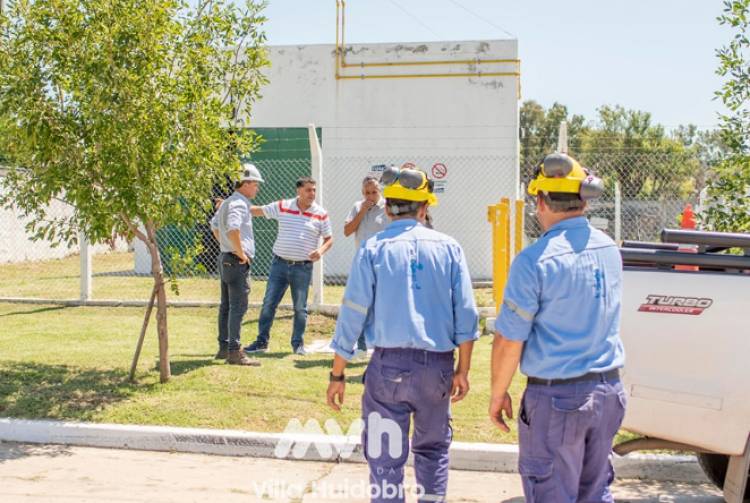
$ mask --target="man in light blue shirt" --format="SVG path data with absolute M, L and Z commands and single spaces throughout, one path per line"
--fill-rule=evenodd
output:
M 463 399 L 469 389 L 468 375 L 473 344 L 477 337 L 478 316 L 469 273 L 463 250 L 455 240 L 421 224 L 428 206 L 438 203 L 426 174 L 417 170 L 392 168 L 394 173 L 384 172 L 386 210 L 393 221 L 386 229 L 367 240 L 359 249 L 352 265 L 331 346 L 336 351 L 326 400 L 334 410 L 340 410 L 345 389 L 344 372 L 347 361 L 353 357 L 355 344 L 363 329 L 368 342 L 375 350 L 366 371 L 365 389 L 362 401 L 362 416 L 365 422 L 363 444 L 370 468 L 373 501 L 403 501 L 403 470 L 409 451 L 409 424 L 413 417 L 414 431 L 411 443 L 418 486 L 430 501 L 443 501 L 446 493 L 448 472 L 448 450 L 452 436 L 450 425 L 450 403 Z M 389 448 L 386 453 L 380 448 L 384 430 L 389 432 Z M 459 348 L 459 363 L 454 373 L 454 348 Z M 395 495 L 389 493 L 388 488 L 399 488 Z M 390 434 L 395 429 L 395 446 Z
M 250 290 L 250 267 L 255 254 L 255 248 L 250 200 L 255 197 L 263 180 L 255 165 L 247 163 L 243 166 L 242 175 L 235 185 L 235 192 L 222 202 L 211 222 L 212 231 L 220 246 L 218 267 L 221 283 L 221 300 L 218 319 L 218 334 L 219 350 L 216 355 L 216 359 L 226 359 L 227 363 L 248 366 L 259 366 L 259 361 L 247 357 L 241 350 L 240 333 L 242 319 L 248 308 L 248 297 Z
M 609 488 L 613 475 L 610 459 L 612 440 L 624 417 L 625 397 L 618 371 L 624 364 L 624 353 L 619 331 L 622 282 L 622 263 L 618 247 L 606 234 L 590 226 L 583 214 L 587 201 L 602 193 L 601 180 L 592 176 L 573 159 L 561 153 L 545 157 L 528 189 L 535 196 L 537 216 L 545 232 L 536 243 L 523 250 L 513 262 L 504 294 L 503 304 L 495 325 L 496 334 L 492 359 L 492 393 L 489 413 L 493 422 L 504 431 L 509 431 L 502 414 L 512 417 L 512 406 L 507 390 L 520 359 L 521 371 L 529 377 L 519 413 L 519 467 L 527 502 L 613 502 Z

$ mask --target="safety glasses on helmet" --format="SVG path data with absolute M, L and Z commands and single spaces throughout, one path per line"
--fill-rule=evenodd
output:
M 391 166 L 383 171 L 380 181 L 382 185 L 387 186 L 399 182 L 402 187 L 414 190 L 420 190 L 430 183 L 424 172 L 418 170 L 406 168 L 400 170 L 396 166 Z

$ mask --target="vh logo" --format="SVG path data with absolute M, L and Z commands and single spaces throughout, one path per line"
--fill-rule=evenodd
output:
M 297 459 L 305 458 L 310 448 L 314 447 L 321 459 L 345 459 L 350 458 L 356 448 L 366 423 L 361 419 L 353 420 L 345 436 L 342 429 L 337 420 L 329 418 L 325 421 L 323 429 L 317 420 L 311 419 L 307 420 L 304 425 L 299 419 L 295 418 L 289 421 L 283 433 L 283 438 L 276 444 L 274 455 L 278 458 L 286 458 L 291 457 Z M 399 425 L 394 420 L 382 417 L 378 412 L 372 412 L 367 419 L 367 456 L 371 458 L 378 458 L 383 454 L 384 440 L 385 436 L 388 455 L 392 458 L 399 458 L 403 453 L 402 439 L 403 433 Z

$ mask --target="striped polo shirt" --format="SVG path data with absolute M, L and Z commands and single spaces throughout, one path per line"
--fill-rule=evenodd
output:
M 282 258 L 296 261 L 309 260 L 309 254 L 319 246 L 321 238 L 333 236 L 327 212 L 320 205 L 315 202 L 305 211 L 300 211 L 296 198 L 273 202 L 261 207 L 265 217 L 271 219 L 276 219 L 278 223 L 278 233 L 273 248 L 273 253 Z

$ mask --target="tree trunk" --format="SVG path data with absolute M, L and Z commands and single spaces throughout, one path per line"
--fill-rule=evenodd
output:
M 161 261 L 156 239 L 155 227 L 152 222 L 145 223 L 148 239 L 147 244 L 151 256 L 152 270 L 156 292 L 157 308 L 157 328 L 159 347 L 159 358 L 160 382 L 164 383 L 168 381 L 171 375 L 168 350 L 167 302 L 164 275 Z

